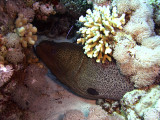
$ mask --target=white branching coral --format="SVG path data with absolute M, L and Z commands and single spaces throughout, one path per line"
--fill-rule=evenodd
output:
M 83 46 L 84 44 L 86 45 L 82 48 L 86 51 L 83 52 L 88 55 L 87 56 L 91 58 L 93 57 L 97 58 L 96 61 L 96 62 L 100 62 L 104 63 L 107 58 L 110 62 L 111 60 L 112 50 L 114 46 L 115 41 L 114 41 L 113 37 L 116 33 L 116 30 L 119 29 L 123 29 L 123 25 L 125 24 L 125 14 L 122 14 L 119 18 L 119 16 L 117 13 L 116 7 L 115 6 L 112 10 L 112 14 L 110 11 L 110 6 L 104 7 L 106 6 L 100 7 L 102 6 L 95 6 L 93 12 L 89 9 L 85 12 L 88 14 L 84 17 L 85 16 L 81 16 L 79 19 L 80 22 L 84 23 L 84 27 L 80 28 L 78 32 L 82 34 L 82 38 L 77 39 L 77 44 L 82 43 Z

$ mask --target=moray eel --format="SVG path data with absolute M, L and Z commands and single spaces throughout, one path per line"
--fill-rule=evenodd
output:
M 95 59 L 91 59 L 84 55 L 82 47 L 78 45 L 71 43 L 57 43 L 46 41 L 44 41 L 37 45 L 35 51 L 36 53 L 39 57 L 51 71 L 59 80 L 60 81 L 67 86 L 74 92 L 83 97 L 91 99 L 97 99 L 102 98 L 116 100 L 120 100 L 126 92 L 133 90 L 134 88 L 132 84 L 128 82 L 129 80 L 121 74 L 118 68 L 115 63 L 116 62 L 107 62 L 104 64 L 95 62 Z

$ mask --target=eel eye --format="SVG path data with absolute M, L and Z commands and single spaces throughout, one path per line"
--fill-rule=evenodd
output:
M 99 95 L 99 94 L 96 90 L 92 88 L 88 88 L 87 90 L 87 94 L 88 93 L 92 95 Z

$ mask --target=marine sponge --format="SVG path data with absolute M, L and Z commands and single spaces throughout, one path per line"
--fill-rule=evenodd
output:
M 126 75 L 131 77 L 131 81 L 135 83 L 135 87 L 140 87 L 148 85 L 150 85 L 155 81 L 155 77 L 158 76 L 160 68 L 159 65 L 160 65 L 159 60 L 160 62 L 159 47 L 154 44 L 159 43 L 159 41 L 153 41 L 155 40 L 159 40 L 157 36 L 153 37 L 144 39 L 145 40 L 141 43 L 146 44 L 149 46 L 148 47 L 146 46 L 141 45 L 141 46 L 136 44 L 136 41 L 129 35 L 122 34 L 120 31 L 115 37 L 115 41 L 116 39 L 117 43 L 114 49 L 113 56 L 116 60 L 122 74 L 125 75 Z M 153 45 L 148 45 L 150 43 L 145 43 L 147 42 L 154 43 Z M 153 39 L 156 38 L 158 39 Z M 156 48 L 153 48 L 154 47 Z
M 79 19 L 80 22 L 84 23 L 84 25 L 85 27 L 80 28 L 78 32 L 82 34 L 82 38 L 77 39 L 77 44 L 82 43 L 82 45 L 84 44 L 86 45 L 82 48 L 86 51 L 83 52 L 88 55 L 87 56 L 91 58 L 93 57 L 97 57 L 96 62 L 100 62 L 104 63 L 107 58 L 110 62 L 111 61 L 112 49 L 114 46 L 115 42 L 113 38 L 113 37 L 116 33 L 116 29 L 123 29 L 123 24 L 125 24 L 125 14 L 122 14 L 121 17 L 118 16 L 116 7 L 115 6 L 112 10 L 112 13 L 110 13 L 110 6 L 104 7 L 106 6 L 100 7 L 102 6 L 95 6 L 93 12 L 89 9 L 85 12 L 87 13 L 86 17 L 81 16 Z
M 37 40 L 37 35 L 35 35 L 37 31 L 37 28 L 35 27 L 30 23 L 28 23 L 28 19 L 24 17 L 24 16 L 23 14 L 19 14 L 17 19 L 16 20 L 15 25 L 16 23 L 16 31 L 21 38 L 20 41 L 21 42 L 23 47 L 27 47 L 27 44 L 34 45 L 36 40 Z
M 117 6 L 118 13 L 122 14 L 123 13 L 129 13 L 131 15 L 130 19 L 126 25 L 124 27 L 124 31 L 130 34 L 135 37 L 135 40 L 139 43 L 141 43 L 142 39 L 150 37 L 152 35 L 154 35 L 154 23 L 152 19 L 153 14 L 153 10 L 147 1 L 148 0 L 114 0 L 115 6 Z

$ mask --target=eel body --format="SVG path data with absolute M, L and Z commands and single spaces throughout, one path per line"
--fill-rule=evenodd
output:
M 118 100 L 122 98 L 125 93 L 134 89 L 133 84 L 129 83 L 127 78 L 122 75 L 119 70 L 115 63 L 116 62 L 106 62 L 105 64 L 97 63 L 96 64 L 95 59 L 91 59 L 84 55 L 82 47 L 78 45 L 71 43 L 56 43 L 47 41 L 43 41 L 38 45 L 36 47 L 36 53 L 39 57 L 44 63 L 59 80 L 60 81 L 67 86 L 74 92 L 83 97 L 91 99 L 105 98 L 106 99 Z

